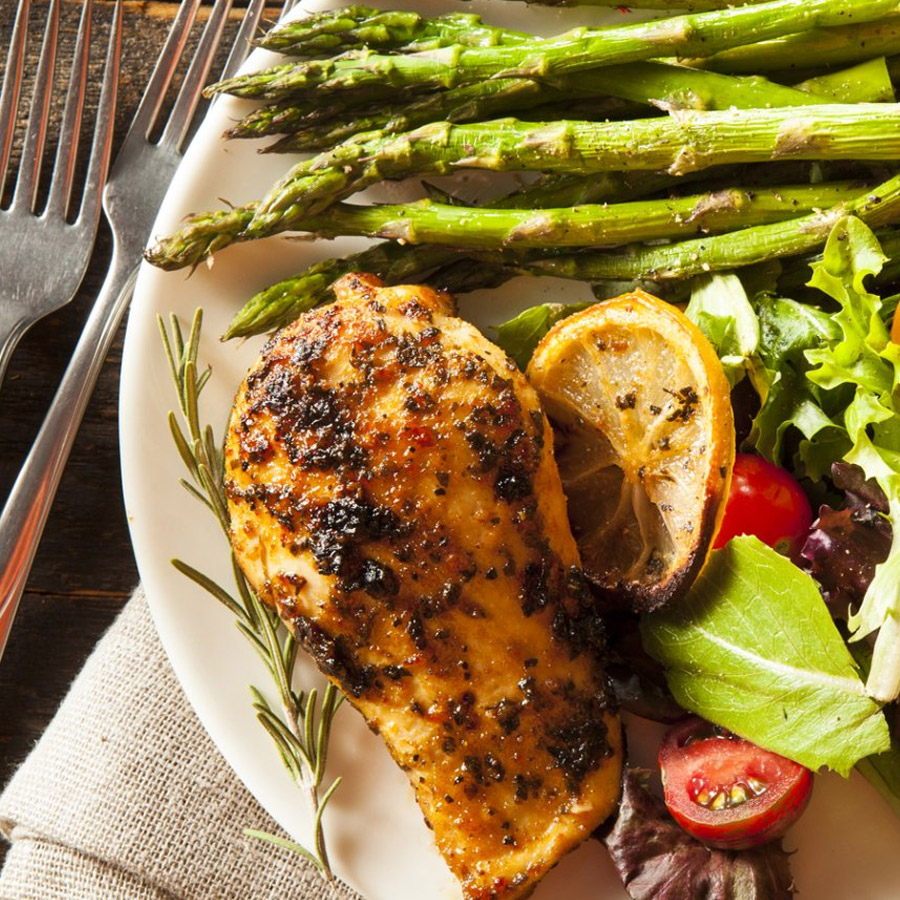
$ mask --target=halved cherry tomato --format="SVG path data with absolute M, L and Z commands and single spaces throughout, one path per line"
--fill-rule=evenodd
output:
M 730 489 L 722 522 L 714 543 L 715 548 L 723 547 L 732 537 L 743 534 L 754 535 L 765 543 L 788 556 L 796 556 L 804 543 L 813 519 L 811 505 L 799 484 L 787 471 L 758 456 L 750 454 L 736 454 Z
M 672 816 L 684 830 L 711 847 L 740 849 L 758 845 L 780 837 L 800 817 L 808 802 L 812 787 L 812 773 L 808 769 L 725 731 L 694 715 L 673 726 L 665 735 L 659 753 L 666 804 Z

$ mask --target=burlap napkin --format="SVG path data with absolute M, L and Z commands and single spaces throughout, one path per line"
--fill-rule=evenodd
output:
M 0 828 L 11 844 L 0 878 L 0 900 L 271 900 L 359 898 L 344 886 L 335 892 L 326 887 L 314 869 L 295 854 L 243 836 L 244 827 L 282 833 L 233 774 L 197 720 L 171 670 L 152 623 L 145 598 L 138 592 L 94 651 L 41 740 L 0 797 Z

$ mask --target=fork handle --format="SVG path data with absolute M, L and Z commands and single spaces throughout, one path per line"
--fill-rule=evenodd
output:
M 18 606 L 65 465 L 101 368 L 131 297 L 138 269 L 124 260 L 124 254 L 114 253 L 110 269 L 92 309 L 44 421 L 19 473 L 0 516 L 0 659 L 3 654 Z

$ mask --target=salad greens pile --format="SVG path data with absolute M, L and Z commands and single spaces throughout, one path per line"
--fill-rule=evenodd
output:
M 852 217 L 829 240 L 822 265 L 815 268 L 811 283 L 839 303 L 841 309 L 832 317 L 843 332 L 838 342 L 808 351 L 807 357 L 815 366 L 807 378 L 824 390 L 836 390 L 847 384 L 854 392 L 839 421 L 852 444 L 844 459 L 860 466 L 866 475 L 875 480 L 888 499 L 890 521 L 900 524 L 900 409 L 894 391 L 900 381 L 900 346 L 892 341 L 881 315 L 882 300 L 865 289 L 865 276 L 879 273 L 885 258 L 873 233 Z M 877 569 L 859 610 L 850 615 L 849 625 L 856 641 L 878 630 L 866 688 L 874 698 L 884 701 L 896 700 L 900 692 L 900 528 L 894 528 L 891 551 L 886 561 Z
M 760 453 L 784 464 L 784 436 L 793 426 L 802 436 L 795 459 L 788 461 L 796 473 L 819 481 L 839 461 L 859 465 L 866 477 L 874 480 L 887 498 L 889 522 L 900 522 L 900 405 L 894 391 L 900 381 L 900 346 L 892 341 L 883 315 L 892 314 L 895 303 L 887 303 L 866 288 L 866 277 L 878 275 L 886 259 L 874 233 L 856 217 L 845 217 L 832 230 L 821 261 L 813 265 L 810 286 L 832 300 L 832 310 L 765 296 L 759 302 L 759 312 L 737 303 L 738 316 L 726 312 L 711 317 L 708 306 L 698 302 L 696 320 L 729 363 L 735 350 L 742 354 L 741 363 L 754 374 L 762 405 L 750 439 Z M 875 573 L 859 609 L 850 613 L 848 622 L 854 641 L 878 632 L 866 687 L 869 695 L 882 702 L 894 701 L 900 693 L 900 530 L 894 528 L 891 552 Z M 746 336 L 753 331 L 746 321 L 749 314 L 757 317 L 760 337 L 754 348 Z M 738 335 L 744 339 L 744 347 L 737 347 Z
M 715 346 L 736 395 L 750 387 L 757 408 L 743 446 L 790 470 L 817 500 L 825 500 L 800 559 L 792 561 L 751 537 L 738 538 L 713 553 L 697 582 L 676 606 L 642 618 L 643 647 L 665 667 L 669 689 L 682 707 L 813 769 L 829 768 L 845 776 L 856 765 L 900 815 L 900 734 L 896 700 L 900 691 L 900 527 L 900 431 L 900 346 L 891 340 L 889 324 L 898 298 L 880 296 L 871 289 L 886 259 L 875 233 L 857 217 L 847 216 L 835 223 L 821 257 L 812 262 L 809 283 L 797 287 L 795 298 L 781 295 L 778 268 L 759 266 L 734 273 L 705 275 L 695 279 L 686 312 Z M 549 325 L 577 307 L 542 306 L 524 312 L 498 328 L 496 339 L 521 365 Z

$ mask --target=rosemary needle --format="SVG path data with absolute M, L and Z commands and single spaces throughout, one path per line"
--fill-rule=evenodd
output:
M 341 780 L 337 778 L 323 790 L 329 740 L 333 719 L 344 697 L 330 682 L 321 694 L 315 689 L 297 692 L 293 687 L 293 674 L 298 652 L 295 640 L 274 611 L 265 606 L 252 590 L 232 555 L 237 597 L 182 560 L 172 560 L 176 568 L 218 600 L 235 616 L 237 627 L 263 661 L 277 689 L 277 709 L 258 688 L 250 686 L 253 708 L 262 727 L 270 736 L 289 774 L 307 796 L 313 817 L 313 850 L 275 835 L 247 828 L 244 834 L 297 852 L 317 867 L 327 881 L 333 882 L 322 820 L 325 808 Z M 201 425 L 199 397 L 212 371 L 197 365 L 203 312 L 197 309 L 186 341 L 178 320 L 173 314 L 168 327 L 162 317 L 158 319 L 162 341 L 178 397 L 180 416 L 170 411 L 167 425 L 189 476 L 180 481 L 191 496 L 201 502 L 216 518 L 226 537 L 230 526 L 225 490 L 223 453 L 211 427 Z

